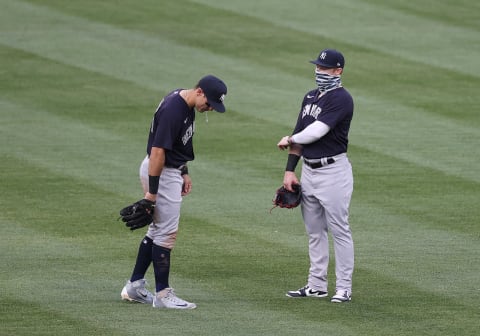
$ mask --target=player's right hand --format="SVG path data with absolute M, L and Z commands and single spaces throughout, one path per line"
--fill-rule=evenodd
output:
M 146 192 L 144 198 L 145 199 L 149 200 L 150 201 L 155 202 L 156 200 L 156 195 L 154 194 L 149 193 L 151 192 Z
M 290 146 L 289 137 L 290 136 L 285 136 L 278 142 L 277 146 L 280 150 L 284 150 L 286 149 Z

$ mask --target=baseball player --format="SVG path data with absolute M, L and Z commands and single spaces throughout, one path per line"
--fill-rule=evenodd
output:
M 300 183 L 294 172 L 300 157 L 304 157 L 301 175 L 302 196 L 301 207 L 303 219 L 309 239 L 309 248 L 310 266 L 307 284 L 300 289 L 287 292 L 288 297 L 311 297 L 322 298 L 328 296 L 327 283 L 327 271 L 329 260 L 329 251 L 328 232 L 332 234 L 335 256 L 336 292 L 331 298 L 331 302 L 347 302 L 351 300 L 352 286 L 352 275 L 354 267 L 354 247 L 348 219 L 350 202 L 353 189 L 353 181 L 352 168 L 347 156 L 348 135 L 354 108 L 353 99 L 347 90 L 342 86 L 341 79 L 345 62 L 342 53 L 333 49 L 322 50 L 317 59 L 310 62 L 315 65 L 315 77 L 317 88 L 309 92 L 304 96 L 297 122 L 292 135 L 283 137 L 276 146 L 283 150 L 289 148 L 288 159 L 283 184 L 288 190 L 292 190 L 292 186 Z
M 176 89 L 165 96 L 160 103 L 152 120 L 147 145 L 147 154 L 140 167 L 140 177 L 144 192 L 144 199 L 155 202 L 153 221 L 149 226 L 146 235 L 141 241 L 135 265 L 130 280 L 128 280 L 121 293 L 122 299 L 132 301 L 151 304 L 156 308 L 194 309 L 196 305 L 180 298 L 175 294 L 169 283 L 170 261 L 170 254 L 175 244 L 179 223 L 182 196 L 188 195 L 192 188 L 192 181 L 188 174 L 187 162 L 194 159 L 192 140 L 195 129 L 195 110 L 200 113 L 213 110 L 220 112 L 225 112 L 224 100 L 227 93 L 227 87 L 221 79 L 211 75 L 207 75 L 199 80 L 198 84 L 192 89 Z M 144 277 L 147 270 L 151 263 L 153 264 L 156 290 L 155 296 L 145 288 L 146 284 Z

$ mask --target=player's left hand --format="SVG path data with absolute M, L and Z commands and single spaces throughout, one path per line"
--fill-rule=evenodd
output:
M 290 192 L 294 192 L 294 185 L 299 185 L 300 183 L 295 173 L 290 171 L 285 171 L 284 175 L 283 186 L 284 188 Z
M 302 196 L 301 191 L 301 187 L 298 183 L 292 186 L 292 191 L 288 190 L 283 186 L 277 189 L 273 202 L 274 207 L 270 211 L 275 207 L 286 208 L 291 209 L 297 207 L 301 202 L 301 198 Z
M 152 223 L 153 219 L 153 215 L 155 206 L 155 202 L 146 199 L 142 199 L 120 210 L 120 217 L 127 227 L 131 230 L 135 230 L 143 227 Z
M 182 175 L 184 182 L 183 181 L 182 191 L 181 195 L 184 196 L 188 195 L 191 192 L 192 188 L 192 181 L 189 175 L 187 174 L 183 174 L 185 175 Z

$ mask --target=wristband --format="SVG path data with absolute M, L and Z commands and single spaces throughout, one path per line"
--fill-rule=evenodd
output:
M 149 175 L 149 193 L 152 194 L 156 195 L 158 191 L 159 186 L 159 182 L 160 176 L 153 176 Z
M 188 168 L 187 165 L 183 165 L 185 166 L 182 166 L 181 171 L 181 176 L 189 174 Z
M 285 170 L 288 171 L 294 172 L 300 158 L 300 156 L 293 154 L 289 154 L 288 157 L 287 164 Z

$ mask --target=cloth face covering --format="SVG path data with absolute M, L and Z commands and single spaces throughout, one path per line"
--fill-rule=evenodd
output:
M 324 92 L 341 86 L 341 78 L 340 76 L 336 76 L 325 73 L 316 69 L 315 72 L 315 80 L 318 87 L 319 91 Z

